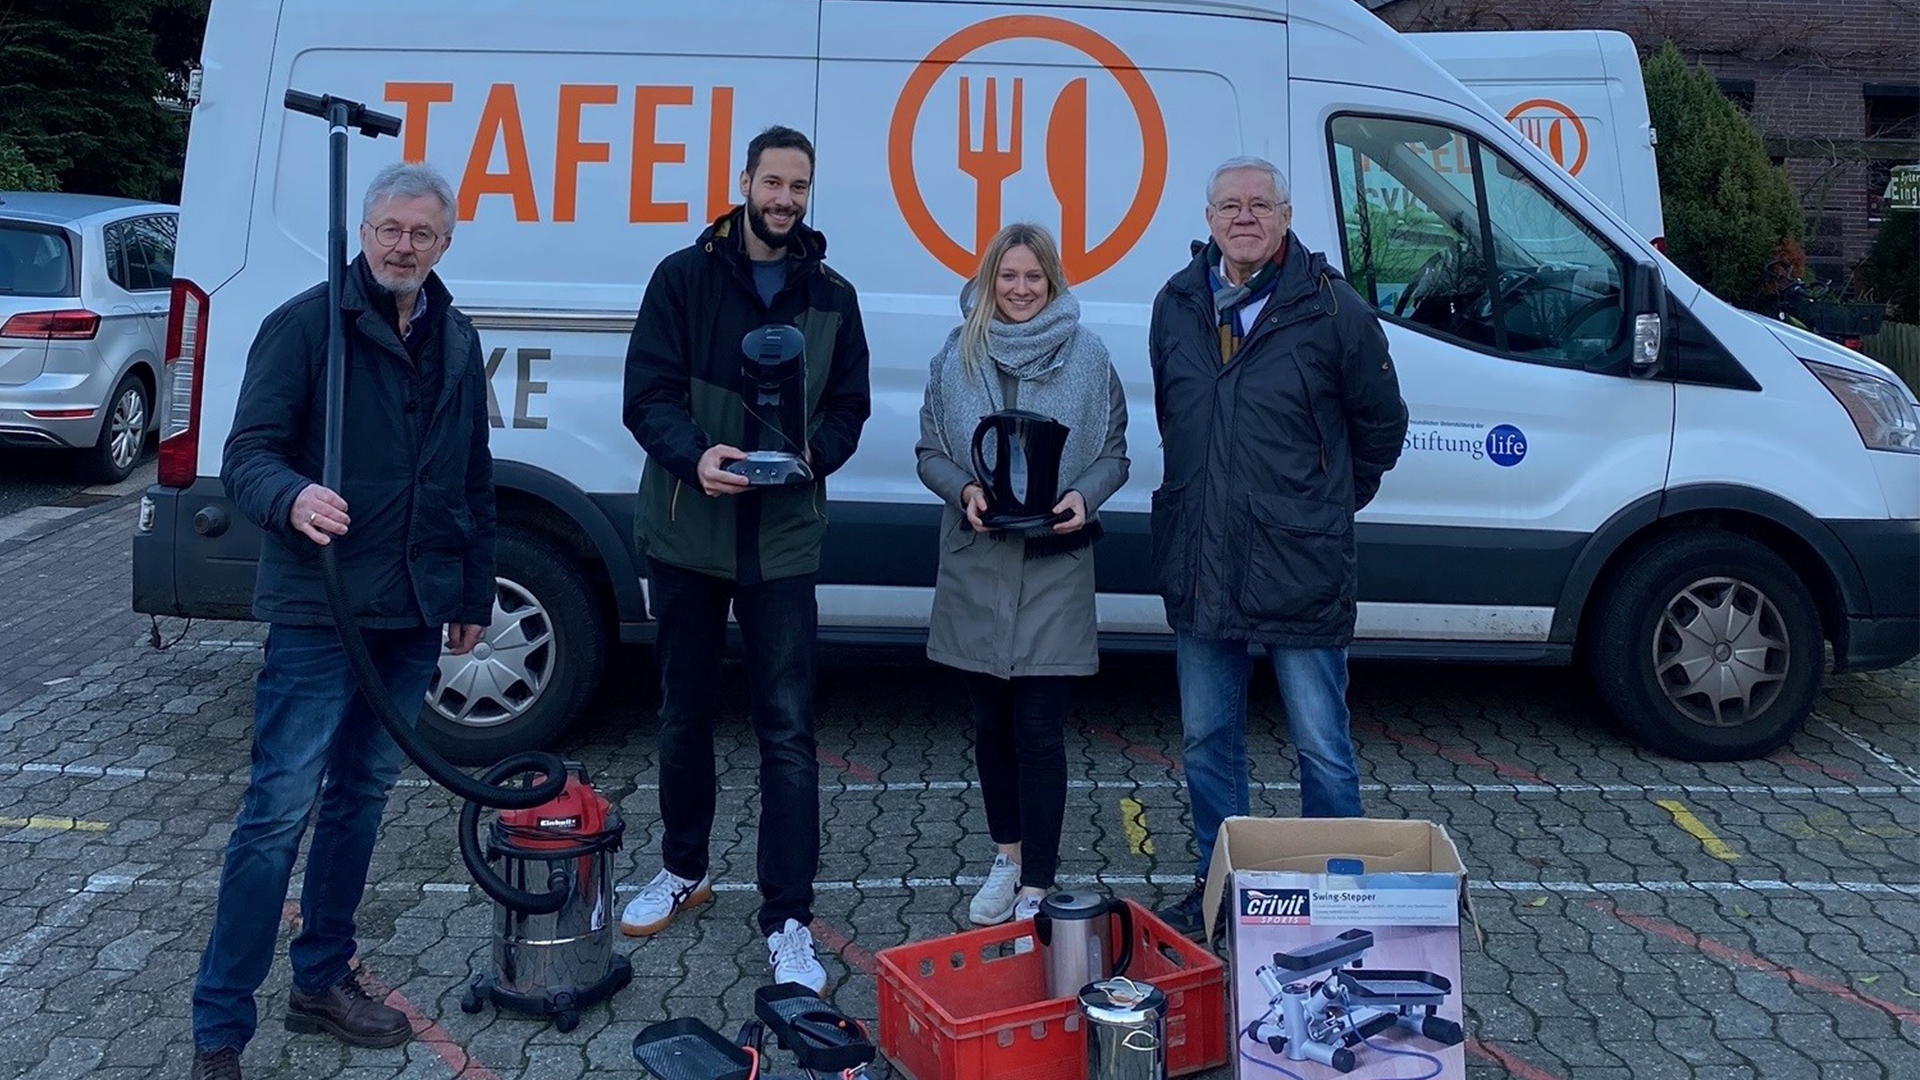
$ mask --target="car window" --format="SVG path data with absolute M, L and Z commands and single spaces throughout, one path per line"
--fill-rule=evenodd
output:
M 138 219 L 131 223 L 133 236 L 143 264 L 146 284 L 135 288 L 162 290 L 171 288 L 178 219 L 170 215 L 159 215 Z
M 115 222 L 104 226 L 103 233 L 107 272 L 110 280 L 122 289 L 131 290 L 135 288 L 133 274 L 130 267 L 132 239 L 131 222 Z M 141 279 L 143 288 L 145 279 L 142 273 Z
M 68 234 L 56 227 L 0 220 L 0 295 L 43 297 L 64 297 L 76 294 L 71 246 Z
M 1583 366 L 1618 355 L 1628 344 L 1624 257 L 1509 159 L 1475 137 L 1447 126 L 1386 118 L 1345 116 L 1333 120 L 1331 136 L 1348 271 L 1355 285 L 1377 308 L 1399 321 L 1476 347 L 1538 362 Z

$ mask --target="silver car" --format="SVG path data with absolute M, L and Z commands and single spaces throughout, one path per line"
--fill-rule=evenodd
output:
M 0 446 L 76 451 L 88 480 L 111 483 L 124 479 L 138 463 L 155 424 L 154 402 L 167 329 L 178 215 L 176 206 L 97 196 L 28 192 L 0 192 Z

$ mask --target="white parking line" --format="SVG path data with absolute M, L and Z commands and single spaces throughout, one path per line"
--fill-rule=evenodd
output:
M 1647 881 L 1469 881 L 1472 892 L 1523 895 L 1610 895 L 1639 893 L 1668 895 L 1747 893 L 1774 894 L 1839 894 L 1920 898 L 1920 883 L 1757 879 L 1716 881 L 1659 880 Z M 892 876 L 814 882 L 817 893 L 874 892 L 976 888 L 986 879 L 982 876 L 964 875 L 953 877 Z M 1057 884 L 1064 886 L 1184 886 L 1194 881 L 1190 873 L 1156 874 L 1058 875 Z M 384 896 L 439 895 L 481 896 L 477 886 L 459 882 L 379 882 L 369 885 L 372 892 Z M 191 880 L 140 877 L 132 880 L 120 879 L 114 889 L 95 888 L 92 881 L 80 894 L 132 888 L 155 888 L 212 893 L 219 882 L 205 878 Z M 758 886 L 750 881 L 714 882 L 713 890 L 722 893 L 752 893 Z M 615 885 L 616 893 L 637 893 L 644 883 L 625 882 Z M 11 948 L 0 956 L 0 966 L 17 950 Z
M 1612 794 L 1638 796 L 1653 794 L 1716 795 L 1755 795 L 1785 797 L 1849 796 L 1857 797 L 1920 796 L 1920 773 L 1882 755 L 1881 760 L 1913 783 L 1901 785 L 1705 784 L 1437 784 L 1408 782 L 1361 784 L 1362 792 L 1385 793 L 1553 795 L 1572 794 Z M 246 773 L 184 772 L 136 767 L 95 766 L 46 762 L 0 763 L 0 773 L 51 774 L 91 778 L 108 777 L 176 783 L 245 784 Z M 970 780 L 937 781 L 822 783 L 821 791 L 885 793 L 971 790 L 979 786 Z M 1068 787 L 1077 790 L 1132 790 L 1185 789 L 1185 780 L 1071 780 Z M 1252 782 L 1252 789 L 1268 791 L 1299 791 L 1297 782 Z M 400 787 L 422 788 L 434 786 L 425 778 L 407 777 L 397 781 Z M 750 793 L 758 791 L 757 785 L 721 785 L 721 791 Z M 636 783 L 632 791 L 659 791 L 658 783 Z
M 1821 719 L 1823 724 L 1837 733 L 1877 761 L 1909 782 L 1920 783 L 1920 772 L 1905 764 L 1878 748 L 1862 735 L 1823 715 Z

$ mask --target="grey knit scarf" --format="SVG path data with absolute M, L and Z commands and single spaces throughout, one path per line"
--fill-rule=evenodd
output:
M 940 439 L 947 456 L 971 470 L 972 438 L 981 418 L 1006 407 L 1000 373 L 1018 380 L 1016 408 L 1049 416 L 1070 429 L 1061 462 L 1060 491 L 1069 490 L 1105 448 L 1111 414 L 1111 366 L 1107 350 L 1098 336 L 1079 327 L 1079 302 L 1070 294 L 1062 294 L 1026 323 L 990 322 L 987 343 L 988 362 L 968 371 L 961 354 L 960 329 L 956 327 L 931 363 L 928 391 Z

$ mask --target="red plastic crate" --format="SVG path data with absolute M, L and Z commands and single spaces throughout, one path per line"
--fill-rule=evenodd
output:
M 1084 1026 L 1074 997 L 1047 999 L 1043 964 L 1031 922 L 1016 922 L 888 949 L 877 954 L 880 1050 L 897 1069 L 917 1080 L 1084 1080 L 1087 1065 Z M 1219 957 L 1183 937 L 1141 905 L 1128 899 L 1135 926 L 1134 954 L 1127 975 L 1153 984 L 1168 997 L 1167 1035 L 1169 1075 L 1185 1075 L 1225 1064 L 1228 1052 L 1225 967 Z

